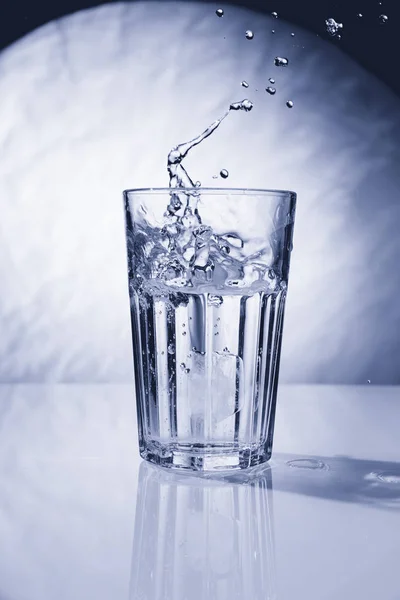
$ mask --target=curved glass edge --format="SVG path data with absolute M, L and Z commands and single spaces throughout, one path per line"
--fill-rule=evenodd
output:
M 289 190 L 270 189 L 246 188 L 223 188 L 201 187 L 190 187 L 184 188 L 180 187 L 172 188 L 167 187 L 163 188 L 139 188 L 127 189 L 123 191 L 123 195 L 126 196 L 139 194 L 143 195 L 144 194 L 164 194 L 174 192 L 178 192 L 185 193 L 194 191 L 207 194 L 242 195 L 263 195 L 267 196 L 271 195 L 289 195 L 295 198 L 297 197 L 296 192 Z

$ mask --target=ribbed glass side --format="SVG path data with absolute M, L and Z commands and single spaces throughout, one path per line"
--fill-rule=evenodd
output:
M 138 408 L 140 447 L 142 456 L 153 462 L 166 466 L 205 470 L 242 468 L 264 462 L 271 454 L 282 330 L 286 289 L 270 294 L 259 292 L 248 295 L 237 294 L 216 296 L 212 294 L 170 293 L 162 296 L 142 291 L 140 295 L 131 287 L 131 302 L 136 388 Z

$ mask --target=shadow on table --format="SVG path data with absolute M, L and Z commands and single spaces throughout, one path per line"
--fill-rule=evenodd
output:
M 272 475 L 273 490 L 278 490 L 338 501 L 358 503 L 391 510 L 400 510 L 400 463 L 358 459 L 345 456 L 324 457 L 320 456 L 274 454 L 269 464 Z

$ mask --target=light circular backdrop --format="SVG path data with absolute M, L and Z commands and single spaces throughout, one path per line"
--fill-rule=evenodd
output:
M 133 377 L 121 193 L 122 188 L 167 185 L 166 156 L 171 147 L 198 134 L 234 101 L 249 97 L 256 105 L 250 114 L 231 114 L 215 135 L 193 151 L 186 163 L 190 173 L 204 185 L 217 185 L 212 176 L 227 168 L 231 176 L 220 185 L 293 189 L 299 194 L 281 370 L 282 382 L 400 383 L 400 316 L 399 223 L 400 100 L 330 43 L 282 21 L 226 5 L 224 18 L 217 18 L 212 6 L 193 3 L 141 2 L 115 4 L 77 13 L 42 27 L 0 54 L 0 327 L 0 381 L 129 381 Z M 276 68 L 272 62 L 276 55 L 289 57 L 289 68 Z M 276 78 L 276 96 L 266 94 L 269 76 Z M 250 28 L 256 34 L 252 41 L 245 40 L 244 31 Z M 240 86 L 242 78 L 250 83 L 248 91 Z M 295 103 L 291 110 L 285 106 L 289 98 Z

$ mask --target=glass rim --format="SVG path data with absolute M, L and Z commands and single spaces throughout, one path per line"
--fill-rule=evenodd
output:
M 252 188 L 229 188 L 198 187 L 195 186 L 191 187 L 176 187 L 172 188 L 168 187 L 142 188 L 137 188 L 127 189 L 123 191 L 124 196 L 135 194 L 149 195 L 156 194 L 168 194 L 176 192 L 181 193 L 196 191 L 201 193 L 223 195 L 243 195 L 286 196 L 288 195 L 297 197 L 296 192 L 289 190 L 272 189 Z

